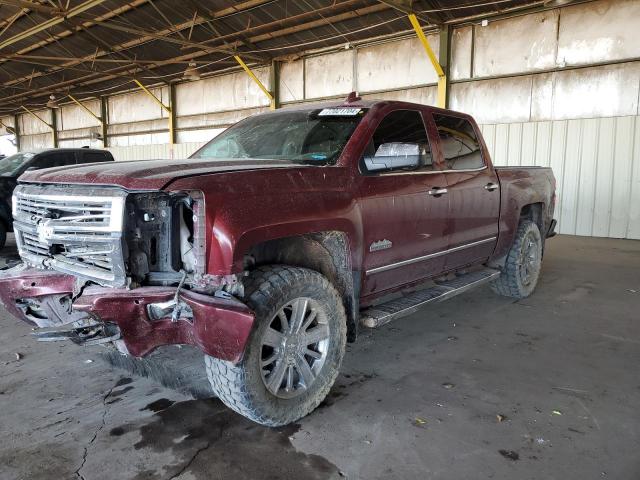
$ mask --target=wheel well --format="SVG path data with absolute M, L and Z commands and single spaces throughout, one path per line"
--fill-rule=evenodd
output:
M 537 224 L 540 231 L 542 237 L 544 238 L 544 230 L 543 207 L 543 203 L 534 203 L 522 207 L 520 215 L 520 220 L 530 220 Z
M 543 255 L 544 255 L 546 239 L 546 233 L 545 229 L 543 211 L 544 213 L 544 207 L 543 203 L 535 203 L 524 206 L 521 211 L 520 220 L 528 220 L 532 221 L 537 224 L 540 233 L 542 244 Z
M 347 341 L 354 342 L 357 336 L 358 314 L 358 307 L 354 277 L 351 266 L 351 258 L 348 238 L 345 233 L 336 231 L 328 231 L 271 240 L 255 245 L 245 256 L 245 269 L 249 271 L 258 266 L 270 264 L 282 264 L 307 268 L 314 270 L 324 275 L 338 291 L 342 298 L 347 317 Z

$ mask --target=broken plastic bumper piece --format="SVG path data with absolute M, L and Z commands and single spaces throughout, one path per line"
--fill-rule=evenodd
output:
M 197 346 L 206 354 L 232 362 L 237 362 L 241 359 L 254 322 L 254 314 L 246 305 L 229 295 L 205 295 L 186 290 L 180 290 L 176 306 L 174 287 L 143 287 L 129 290 L 106 287 L 85 287 L 80 296 L 75 299 L 75 277 L 50 271 L 44 271 L 21 266 L 4 271 L 0 283 L 0 300 L 11 314 L 38 327 L 33 334 L 40 340 L 49 341 L 61 339 L 69 339 L 77 343 L 87 345 L 118 341 L 121 349 L 134 356 L 144 356 L 159 346 L 173 344 L 188 344 Z M 178 311 L 177 321 L 171 319 Z

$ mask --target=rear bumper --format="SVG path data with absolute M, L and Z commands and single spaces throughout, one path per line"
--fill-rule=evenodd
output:
M 151 319 L 148 312 L 148 305 L 173 301 L 176 289 L 171 287 L 144 287 L 130 290 L 99 287 L 87 287 L 75 301 L 71 310 L 65 303 L 74 293 L 75 280 L 73 276 L 26 268 L 22 266 L 4 272 L 0 282 L 0 300 L 8 311 L 15 317 L 41 327 L 65 328 L 83 324 L 100 325 L 109 325 L 112 333 L 115 325 L 128 352 L 135 357 L 144 356 L 161 345 L 188 344 L 197 346 L 206 354 L 235 363 L 242 358 L 254 321 L 254 314 L 246 305 L 233 298 L 220 298 L 182 290 L 178 299 L 190 308 L 189 318 L 179 317 L 176 322 L 169 318 Z M 34 316 L 34 308 L 39 314 Z

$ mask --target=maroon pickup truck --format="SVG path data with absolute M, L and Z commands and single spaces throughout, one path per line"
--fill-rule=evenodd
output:
M 477 124 L 469 115 L 426 106 L 394 101 L 363 101 L 352 93 L 346 101 L 290 108 L 251 117 L 234 125 L 185 160 L 155 160 L 47 169 L 23 175 L 13 197 L 14 228 L 22 265 L 0 273 L 0 297 L 8 312 L 37 326 L 35 334 L 40 340 L 70 339 L 81 345 L 108 345 L 127 355 L 143 357 L 162 345 L 191 344 L 202 350 L 211 387 L 225 404 L 254 421 L 271 426 L 287 424 L 313 411 L 328 393 L 337 376 L 348 341 L 355 341 L 360 326 L 375 327 L 486 282 L 499 294 L 517 298 L 528 297 L 537 285 L 545 240 L 554 234 L 555 181 L 550 168 L 494 168 Z

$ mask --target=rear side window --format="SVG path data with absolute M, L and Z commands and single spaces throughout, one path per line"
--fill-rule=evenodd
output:
M 409 110 L 402 110 L 389 113 L 381 122 L 375 131 L 367 147 L 364 157 L 364 169 L 370 173 L 382 173 L 391 171 L 414 170 L 433 170 L 433 164 L 431 150 L 422 116 L 419 111 Z
M 79 163 L 92 163 L 99 162 L 110 161 L 111 159 L 107 154 L 98 152 L 86 152 L 82 154 L 81 159 Z
M 36 159 L 31 163 L 30 167 L 40 169 L 63 166 L 75 164 L 75 157 L 73 153 L 48 153 L 36 157 Z
M 482 157 L 481 147 L 472 124 L 468 120 L 457 117 L 439 114 L 434 114 L 433 117 L 438 131 L 446 168 L 450 170 L 459 170 L 478 169 L 484 167 L 484 161 Z

